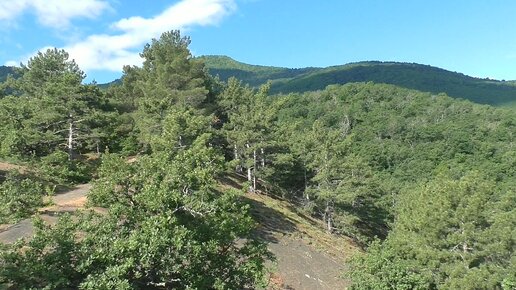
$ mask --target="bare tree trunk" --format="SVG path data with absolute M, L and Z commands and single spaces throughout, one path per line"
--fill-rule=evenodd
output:
M 72 160 L 73 158 L 73 136 L 74 132 L 73 127 L 73 120 L 71 115 L 70 114 L 69 125 L 67 147 L 68 150 L 69 160 Z
M 250 167 L 248 168 L 247 169 L 247 176 L 248 182 L 252 183 L 252 168 Z M 253 185 L 249 185 L 249 191 L 254 191 L 254 189 Z
M 253 171 L 253 191 L 257 190 L 256 189 L 256 178 L 257 162 L 257 155 L 256 150 L 257 149 L 253 150 L 253 162 L 254 166 Z
M 253 179 L 253 175 L 252 168 L 250 165 L 247 169 L 247 179 L 250 184 L 249 187 L 249 191 L 253 192 L 254 190 L 253 184 L 252 183 Z M 249 143 L 248 145 L 247 143 L 246 146 L 249 150 L 250 146 Z
M 331 202 L 328 200 L 326 203 L 325 214 L 325 218 L 327 226 L 327 231 L 331 233 L 333 228 L 332 221 L 332 209 Z
M 331 217 L 332 216 L 328 217 L 327 222 L 327 226 L 328 232 L 330 232 L 331 234 L 332 230 L 332 221 Z
M 240 162 L 239 158 L 238 149 L 236 144 L 234 144 L 234 160 L 238 160 Z M 240 163 L 235 166 L 235 169 L 237 173 L 242 173 L 242 167 Z
M 261 166 L 264 167 L 265 167 L 265 161 L 266 163 L 265 156 L 264 148 L 259 149 L 261 150 Z
M 248 168 L 247 171 L 247 178 L 250 183 L 252 180 L 252 168 Z

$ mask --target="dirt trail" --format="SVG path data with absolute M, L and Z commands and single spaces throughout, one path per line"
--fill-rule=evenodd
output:
M 84 206 L 87 199 L 87 194 L 91 188 L 91 184 L 82 184 L 67 192 L 57 194 L 51 197 L 53 205 L 39 209 L 40 217 L 45 221 L 51 224 L 57 220 L 57 215 L 66 212 L 72 212 Z M 16 224 L 4 227 L 4 230 L 0 229 L 0 243 L 13 243 L 21 238 L 27 238 L 32 236 L 34 228 L 30 219 L 24 219 Z
M 269 249 L 276 257 L 273 268 L 276 268 L 270 282 L 270 289 L 327 290 L 346 289 L 349 285 L 349 281 L 342 277 L 346 269 L 346 260 L 356 249 L 349 240 L 331 235 L 325 232 L 322 225 L 316 220 L 297 212 L 288 202 L 279 200 L 259 194 L 248 193 L 245 197 L 246 201 L 251 205 L 251 212 L 259 224 L 257 235 L 267 243 Z
M 39 212 L 54 211 L 61 211 L 66 208 L 77 208 L 84 207 L 87 200 L 87 194 L 91 188 L 91 184 L 81 184 L 70 190 L 63 193 L 58 193 L 51 197 L 53 205 L 52 206 L 40 209 Z
M 24 173 L 28 171 L 27 167 L 26 167 L 22 165 L 18 165 L 5 162 L 0 162 L 0 174 L 3 174 L 11 170 L 16 170 L 20 172 L 20 173 Z

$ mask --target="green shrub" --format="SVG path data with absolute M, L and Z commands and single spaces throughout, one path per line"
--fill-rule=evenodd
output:
M 7 176 L 5 181 L 0 186 L 0 223 L 12 223 L 29 216 L 35 212 L 35 210 L 43 204 L 43 194 L 44 192 L 42 184 L 31 179 L 23 177 L 17 172 L 10 172 Z
M 90 171 L 87 166 L 79 161 L 73 160 L 69 160 L 68 154 L 62 151 L 56 151 L 42 158 L 40 164 L 36 165 L 39 169 L 39 173 L 42 178 L 52 183 L 59 184 L 81 183 L 86 182 L 90 179 Z

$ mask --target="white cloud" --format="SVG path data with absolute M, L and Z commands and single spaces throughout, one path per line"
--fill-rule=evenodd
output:
M 193 26 L 200 26 L 215 25 L 225 16 L 231 13 L 237 8 L 234 0 L 183 0 L 165 9 L 161 14 L 150 18 L 144 18 L 139 16 L 121 19 L 110 26 L 119 33 L 111 34 L 97 34 L 91 35 L 80 41 L 67 45 L 63 48 L 70 54 L 70 58 L 75 60 L 82 70 L 86 71 L 99 70 L 106 70 L 120 72 L 124 65 L 139 65 L 143 62 L 139 54 L 145 44 L 153 38 L 158 38 L 163 32 L 175 29 L 185 30 Z M 8 1 L 0 0 L 0 8 L 7 7 Z M 23 57 L 21 61 L 25 62 L 36 53 Z M 5 64 L 19 64 L 19 61 L 9 61 Z M 59 8 L 47 8 L 56 12 Z M 81 2 L 68 0 L 71 4 Z M 96 0 L 88 0 L 85 2 L 99 2 Z M 47 1 L 56 3 L 61 1 L 56 0 Z M 39 50 L 45 51 L 46 47 Z
M 151 38 L 158 38 L 162 32 L 177 29 L 183 30 L 193 26 L 204 26 L 217 24 L 222 18 L 235 10 L 236 6 L 234 0 L 183 0 L 168 8 L 160 14 L 152 18 L 134 17 L 122 19 L 112 24 L 112 28 L 121 32 L 113 35 L 103 34 L 91 35 L 82 41 L 68 45 L 64 48 L 84 71 L 99 70 L 121 71 L 123 65 L 140 65 L 142 61 L 139 54 L 144 44 L 149 42 Z
M 19 66 L 19 63 L 15 61 L 14 61 L 10 60 L 12 61 L 8 61 L 3 65 L 8 66 Z
M 27 8 L 27 1 L 23 0 L 18 1 L 6 0 L 0 0 L 0 20 L 12 20 L 12 19 L 17 17 L 21 12 Z
M 15 19 L 23 13 L 28 11 L 34 13 L 40 23 L 46 26 L 56 28 L 65 28 L 69 26 L 71 19 L 78 18 L 94 18 L 99 16 L 104 10 L 111 8 L 107 1 L 103 0 L 82 0 L 78 1 L 70 0 L 0 0 L 0 21 L 11 21 Z

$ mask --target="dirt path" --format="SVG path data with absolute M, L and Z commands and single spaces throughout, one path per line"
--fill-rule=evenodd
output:
M 304 215 L 296 210 L 290 203 L 260 194 L 247 193 L 245 199 L 251 206 L 251 212 L 259 224 L 257 236 L 267 242 L 269 250 L 275 255 L 276 259 L 272 268 L 276 268 L 270 282 L 270 289 L 327 290 L 346 289 L 349 285 L 349 281 L 342 277 L 346 269 L 346 261 L 352 253 L 358 251 L 348 239 L 332 235 L 325 232 L 320 221 Z
M 13 164 L 6 162 L 4 162 L 0 161 L 0 181 L 3 180 L 8 171 L 15 170 L 21 173 L 22 174 L 26 173 L 30 171 L 26 166 Z
M 69 191 L 52 196 L 53 205 L 39 209 L 40 217 L 45 221 L 52 224 L 57 220 L 57 214 L 65 212 L 71 212 L 75 211 L 79 208 L 84 206 L 87 199 L 87 194 L 91 188 L 91 184 L 82 184 Z M 33 227 L 31 219 L 24 219 L 16 224 L 6 227 L 2 230 L 0 230 L 0 243 L 13 243 L 21 238 L 27 238 L 33 236 Z
M 275 284 L 272 288 L 287 289 L 303 289 L 307 290 L 324 289 L 332 290 L 337 289 L 345 289 L 349 282 L 341 277 L 344 272 L 345 260 L 332 257 L 318 249 L 306 244 L 302 241 L 295 239 L 286 237 L 280 239 L 276 242 L 269 242 L 269 250 L 276 255 L 277 273 L 273 280 Z
M 42 212 L 55 210 L 59 210 L 65 208 L 75 208 L 84 207 L 87 200 L 87 194 L 90 190 L 92 186 L 91 184 L 81 184 L 70 190 L 63 193 L 58 193 L 52 196 L 52 202 L 54 205 L 49 207 L 40 209 L 39 211 Z
M 0 161 L 0 171 L 18 170 L 18 171 L 22 172 L 27 170 L 27 168 L 25 166 L 12 164 L 11 163 L 3 162 Z

